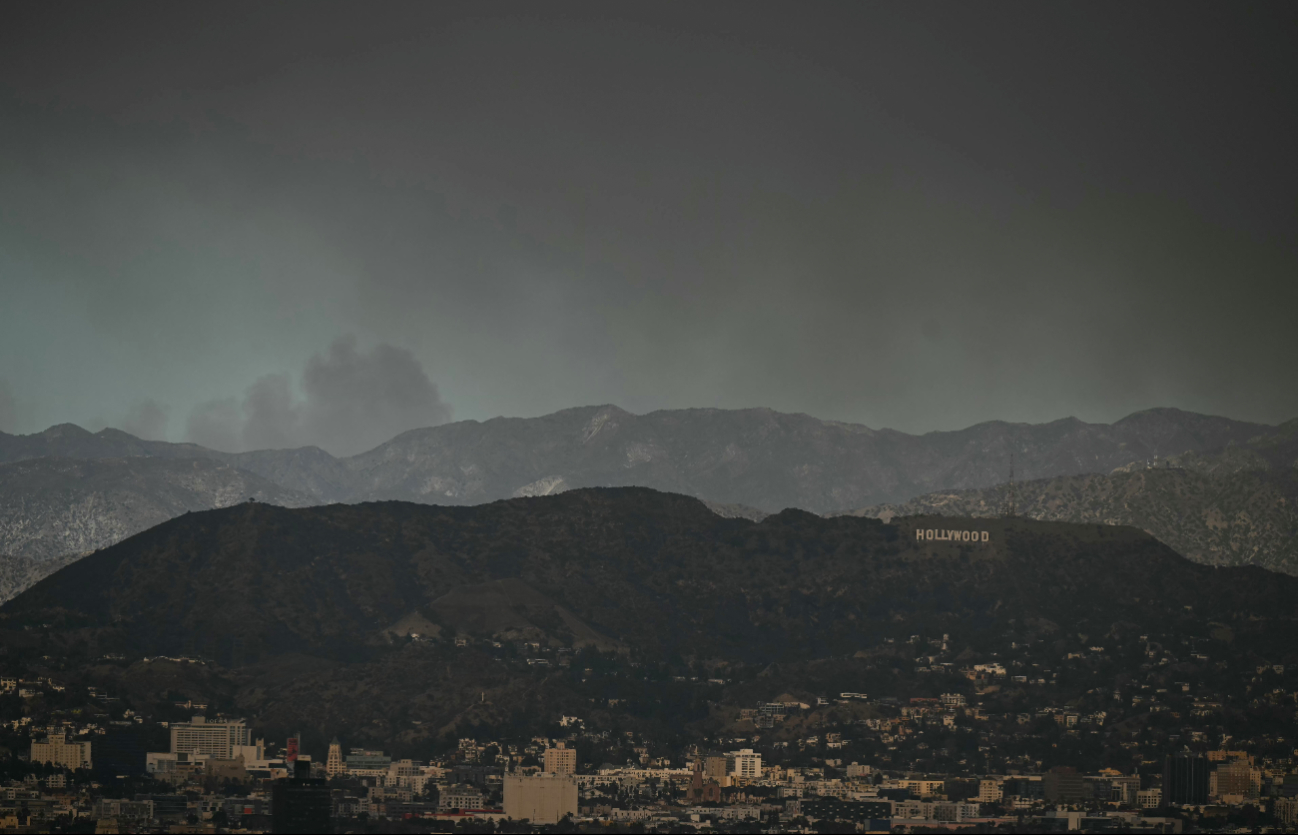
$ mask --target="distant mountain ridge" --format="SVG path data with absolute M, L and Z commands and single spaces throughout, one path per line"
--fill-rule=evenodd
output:
M 1279 572 L 1298 574 L 1298 420 L 1277 426 L 1276 432 L 1216 450 L 1172 456 L 1156 464 L 1151 461 L 1132 462 L 1105 474 L 1070 475 L 1015 484 L 1017 514 L 1029 519 L 1133 526 L 1148 532 L 1193 561 L 1215 565 L 1257 565 Z M 850 515 L 885 518 L 921 514 L 987 518 L 1002 515 L 1007 497 L 1006 484 L 988 488 L 938 491 L 903 502 L 860 509 Z
M 217 461 L 198 459 L 136 458 L 81 460 L 66 458 L 38 458 L 0 465 L 0 553 L 40 561 L 75 552 L 86 552 L 106 547 L 183 513 L 228 506 L 252 499 L 293 507 L 315 504 L 314 497 L 284 488 L 249 472 Z
M 71 563 L 80 559 L 87 554 L 77 553 L 45 559 L 37 559 L 0 554 L 0 604 L 4 603 L 42 579 Z
M 1038 425 L 996 422 L 919 436 L 767 410 L 690 409 L 634 415 L 612 406 L 573 408 L 538 418 L 460 422 L 407 432 L 368 452 L 340 460 L 315 447 L 230 454 L 188 444 L 146 441 L 112 428 L 94 434 L 67 423 L 30 436 L 0 435 L 0 554 L 37 561 L 104 548 L 182 513 L 228 506 L 249 499 L 289 506 L 395 499 L 430 504 L 463 505 L 598 486 L 643 486 L 698 497 L 719 516 L 759 520 L 788 506 L 829 514 L 864 505 L 894 505 L 929 491 L 987 490 L 1006 476 L 1011 452 L 1020 478 L 1087 475 L 1169 459 L 1207 476 L 1262 469 L 1298 458 L 1298 420 L 1277 428 L 1166 409 L 1136 413 L 1110 426 L 1069 419 Z M 1245 502 L 1250 533 L 1234 526 L 1230 533 L 1173 525 L 1167 499 L 1152 495 L 1122 511 L 1041 513 L 1041 518 L 1121 522 L 1148 530 L 1196 560 L 1212 563 L 1255 563 L 1285 571 L 1298 571 L 1298 557 L 1288 552 L 1289 517 L 1272 505 Z M 11 594 L 43 575 L 23 563 L 9 568 Z M 1236 513 L 1203 498 L 1217 493 L 1199 487 L 1196 514 Z M 985 516 L 990 493 L 958 506 L 961 513 Z M 920 501 L 912 512 L 942 512 L 951 508 Z
M 406 432 L 370 451 L 339 460 L 314 447 L 229 454 L 193 445 L 143 441 L 116 429 L 93 433 L 65 424 L 31 436 L 0 435 L 0 463 L 50 455 L 82 459 L 136 457 L 205 458 L 243 469 L 321 502 L 392 499 L 445 504 L 472 504 L 519 496 L 544 495 L 585 486 L 645 486 L 770 512 L 793 506 L 819 513 L 840 512 L 869 505 L 900 502 L 934 490 L 986 487 L 1005 480 L 1012 452 L 1020 478 L 1029 479 L 1108 471 L 1134 461 L 1214 450 L 1275 434 L 1278 428 L 1169 409 L 1141 411 L 1112 424 L 1090 424 L 1071 418 L 1038 425 L 989 422 L 958 431 L 917 435 L 764 410 L 685 409 L 634 415 L 611 405 L 568 409 L 538 418 L 496 418 L 484 422 L 464 421 Z
M 1242 472 L 1213 477 L 1183 469 L 1152 468 L 1106 475 L 1079 475 L 1016 484 L 1018 514 L 1036 520 L 1133 526 L 1146 531 L 1191 560 L 1211 565 L 1258 565 L 1274 571 L 1298 575 L 1298 472 Z M 1005 493 L 1000 487 L 978 490 L 933 493 L 901 504 L 862 509 L 852 515 L 888 518 L 918 514 L 991 518 L 1000 516 Z

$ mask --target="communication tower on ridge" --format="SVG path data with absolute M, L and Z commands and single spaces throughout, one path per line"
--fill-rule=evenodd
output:
M 1016 499 L 1014 479 L 1014 456 L 1011 452 L 1010 460 L 1009 479 L 1007 487 L 1007 498 L 1003 510 L 1003 518 L 1012 518 L 1016 516 Z

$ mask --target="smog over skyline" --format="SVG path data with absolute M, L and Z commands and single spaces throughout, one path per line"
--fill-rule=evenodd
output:
M 1292 100 L 1294 6 L 1158 4 L 1093 9 L 1082 5 L 424 4 L 199 4 L 9 4 L 0 18 L 0 432 L 31 433 L 64 421 L 229 450 L 313 444 L 351 455 L 414 427 L 612 402 L 637 414 L 662 408 L 759 406 L 917 433 L 993 420 L 1110 422 L 1141 409 L 1168 406 L 1273 425 L 1298 416 L 1293 360 L 1298 354 L 1298 168 Z

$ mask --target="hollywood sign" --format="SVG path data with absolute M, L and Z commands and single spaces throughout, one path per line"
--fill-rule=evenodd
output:
M 916 539 L 927 541 L 978 542 L 984 543 L 989 542 L 989 531 L 981 531 L 930 529 L 916 529 Z

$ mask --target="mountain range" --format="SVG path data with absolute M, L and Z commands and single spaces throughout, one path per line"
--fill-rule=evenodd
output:
M 311 496 L 285 488 L 245 470 L 211 460 L 154 458 L 99 459 L 41 458 L 0 465 L 0 552 L 41 561 L 69 553 L 91 551 L 111 544 L 183 513 L 227 506 L 252 499 L 292 507 L 316 503 Z
M 317 448 L 224 453 L 189 444 L 144 441 L 112 428 L 94 434 L 66 424 L 29 436 L 0 435 L 0 464 L 45 456 L 85 459 L 153 457 L 215 460 L 247 471 L 323 502 L 395 499 L 444 504 L 470 504 L 590 486 L 645 486 L 773 512 L 792 506 L 824 514 L 908 499 L 936 489 L 961 489 L 987 486 L 1005 481 L 1013 452 L 1019 477 L 1029 479 L 1108 471 L 1134 461 L 1213 450 L 1274 434 L 1278 428 L 1168 409 L 1139 412 L 1112 424 L 1090 424 L 1071 418 L 1040 425 L 988 422 L 958 431 L 917 435 L 767 410 L 685 409 L 634 415 L 611 405 L 570 409 L 537 418 L 496 418 L 484 422 L 464 421 L 406 432 L 370 451 L 340 460 Z
M 1275 571 L 1298 574 L 1298 420 L 1279 426 L 1276 432 L 1218 450 L 1171 456 L 1156 466 L 1149 462 L 1131 463 L 1106 474 L 1072 475 L 1015 484 L 1016 513 L 1030 519 L 1135 526 L 1153 535 L 1195 562 L 1219 565 L 1259 565 Z M 894 515 L 937 514 L 964 517 L 990 517 L 1002 515 L 1009 493 L 1005 484 L 991 488 L 934 492 L 903 503 L 860 509 L 853 515 L 889 518 Z
M 1240 664 L 1298 662 L 1293 602 L 1298 580 L 1254 567 L 1216 568 L 1189 562 L 1149 535 L 1132 528 L 999 519 L 823 517 L 790 509 L 758 521 L 721 518 L 696 499 L 639 488 L 584 489 L 463 508 L 388 502 L 289 509 L 258 503 L 183 515 L 66 566 L 0 608 L 0 640 L 12 666 L 85 684 L 100 683 L 144 706 L 190 696 L 249 716 L 262 727 L 303 729 L 406 748 L 485 726 L 542 727 L 563 712 L 590 711 L 592 698 L 618 697 L 600 708 L 629 722 L 702 717 L 730 685 L 768 697 L 820 680 L 837 690 L 887 692 L 912 675 L 915 636 L 953 643 L 965 664 L 1048 635 L 1058 653 L 1130 646 L 1132 665 L 1145 660 L 1143 642 L 1230 634 Z M 615 677 L 596 683 L 602 658 L 625 658 Z M 201 664 L 175 664 L 157 656 L 206 658 Z M 1085 670 L 1069 687 L 1095 687 Z
M 103 548 L 184 512 L 220 507 L 251 498 L 291 507 L 325 503 L 395 500 L 458 506 L 595 486 L 642 486 L 699 497 L 721 515 L 756 519 L 791 506 L 826 515 L 899 504 L 936 491 L 985 490 L 1006 480 L 1012 453 L 1016 475 L 1026 481 L 1108 473 L 1116 468 L 1171 458 L 1211 479 L 1229 471 L 1292 468 L 1293 423 L 1273 427 L 1169 409 L 1142 411 L 1110 425 L 1067 419 L 1041 425 L 989 422 L 958 431 L 916 435 L 766 410 L 687 409 L 634 415 L 611 405 L 570 409 L 541 417 L 464 421 L 406 432 L 366 453 L 339 459 L 316 447 L 227 453 L 187 444 L 146 441 L 112 428 L 94 434 L 68 423 L 26 437 L 0 433 L 0 553 L 40 559 Z M 1254 561 L 1286 569 L 1291 560 L 1275 550 L 1287 523 L 1267 521 Z M 1220 553 L 1219 537 L 1205 540 L 1189 553 L 1208 562 L 1238 562 L 1247 549 Z M 1162 530 L 1135 511 L 1116 517 L 1162 536 Z M 973 514 L 992 499 L 985 494 L 962 510 Z M 1061 517 L 1089 521 L 1094 514 Z

